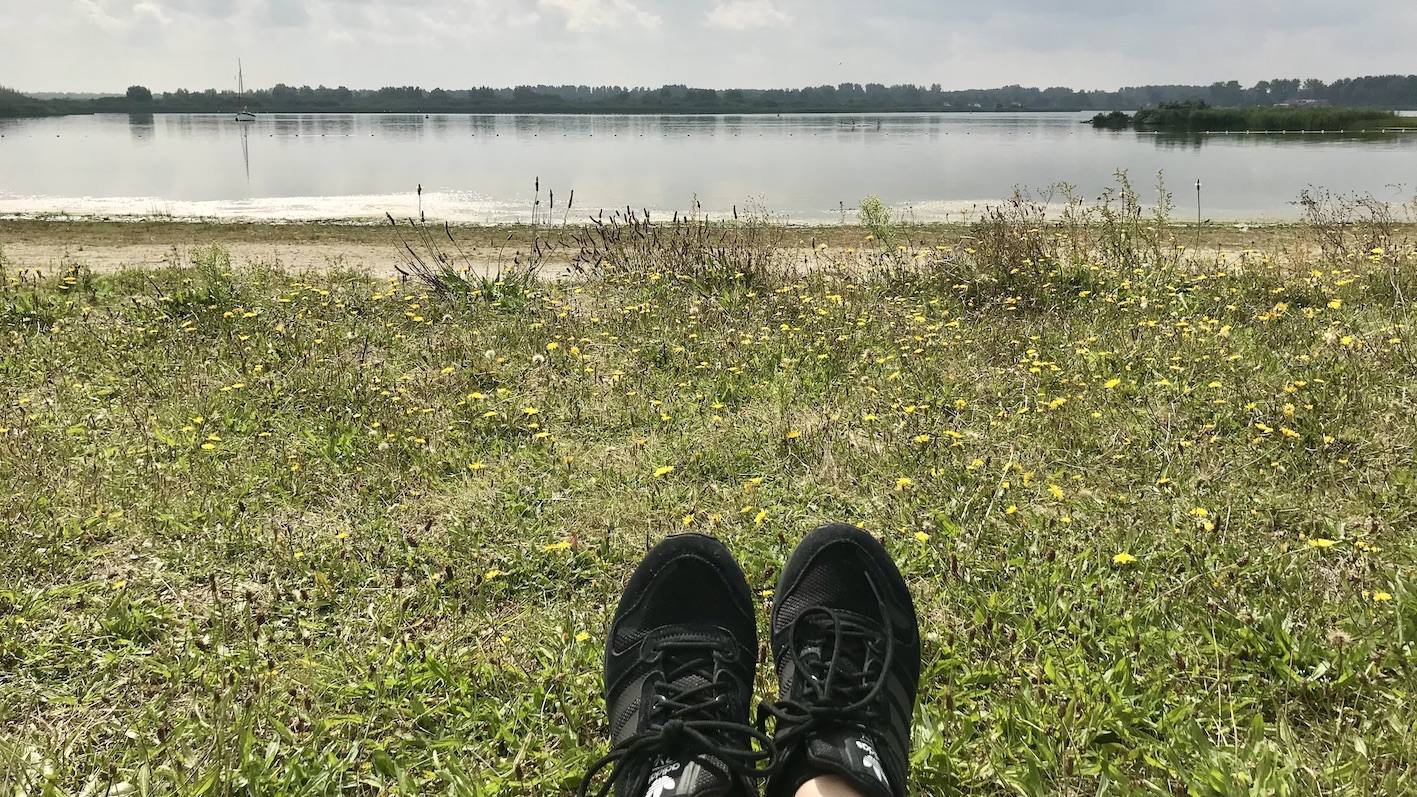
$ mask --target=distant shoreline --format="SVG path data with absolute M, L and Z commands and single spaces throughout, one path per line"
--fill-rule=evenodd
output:
M 1113 91 L 1012 85 L 982 89 L 946 89 L 940 85 L 839 83 L 795 88 L 751 88 L 705 89 L 684 85 L 640 86 L 532 85 L 454 89 L 390 86 L 375 89 L 277 84 L 268 89 L 232 91 L 236 86 L 196 91 L 182 89 L 160 93 L 136 84 L 120 96 L 42 99 L 0 87 L 0 117 L 47 116 L 103 112 L 134 113 L 210 113 L 235 115 L 241 108 L 256 113 L 396 113 L 675 115 L 737 115 L 1022 112 L 1096 112 L 1153 107 L 1168 103 L 1203 101 L 1217 107 L 1242 108 L 1270 107 L 1287 102 L 1321 102 L 1337 107 L 1399 108 L 1417 106 L 1417 75 L 1370 75 L 1333 81 L 1286 79 L 1259 82 L 1248 88 L 1235 81 L 1198 85 L 1124 86 Z

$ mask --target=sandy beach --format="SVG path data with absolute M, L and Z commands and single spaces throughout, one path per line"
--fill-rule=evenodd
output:
M 130 267 L 155 268 L 186 263 L 193 248 L 216 245 L 228 250 L 235 265 L 259 264 L 289 271 L 349 269 L 379 276 L 393 275 L 404 260 L 403 241 L 423 252 L 417 237 L 407 225 L 397 230 L 389 225 L 368 223 L 143 221 L 18 219 L 0 219 L 0 248 L 10 269 L 51 270 L 77 264 L 102 273 Z M 475 269 L 488 273 L 508 264 L 539 241 L 553 250 L 547 261 L 553 272 L 568 266 L 575 250 L 576 227 L 552 227 L 467 225 L 452 227 L 453 235 Z M 1201 252 L 1253 249 L 1281 254 L 1300 242 L 1298 225 L 1225 223 L 1204 227 L 1199 238 Z M 869 245 L 867 231 L 853 224 L 782 227 L 780 246 L 808 253 L 822 245 L 843 249 Z M 900 241 L 909 244 L 948 244 L 969 238 L 969 227 L 959 224 L 933 224 L 901 228 Z M 1192 241 L 1192 232 L 1177 228 L 1183 240 Z M 434 230 L 444 243 L 442 228 L 435 225 Z

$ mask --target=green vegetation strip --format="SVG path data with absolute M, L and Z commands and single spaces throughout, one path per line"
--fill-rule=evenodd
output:
M 1296 268 L 1254 251 L 1185 261 L 1174 245 L 1131 247 L 1147 230 L 1129 216 L 1086 255 L 1063 256 L 1054 227 L 1007 227 L 965 243 L 883 245 L 879 235 L 807 274 L 707 256 L 625 268 L 595 259 L 579 281 L 377 282 L 349 273 L 291 275 L 230 265 L 220 248 L 195 252 L 190 266 L 151 272 L 38 276 L 8 268 L 0 303 L 0 790 L 8 794 L 565 794 L 607 743 L 598 667 L 612 599 L 648 544 L 679 530 L 711 531 L 733 547 L 766 608 L 777 571 L 800 534 L 823 520 L 851 520 L 881 535 L 912 585 L 927 638 L 912 762 L 916 794 L 1401 794 L 1417 790 L 1411 640 L 1417 637 L 1412 528 L 1416 511 L 1412 246 L 1352 246 Z
M 1090 122 L 1095 127 L 1113 129 L 1157 130 L 1175 132 L 1359 132 L 1404 129 L 1417 129 L 1417 118 L 1399 116 L 1395 111 L 1378 109 L 1314 107 L 1214 108 L 1203 102 L 1190 101 L 1143 109 L 1131 115 L 1118 111 L 1096 115 Z

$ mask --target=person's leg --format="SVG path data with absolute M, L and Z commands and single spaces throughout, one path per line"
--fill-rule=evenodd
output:
M 754 779 L 764 774 L 755 766 L 772 755 L 771 740 L 748 723 L 757 650 L 754 603 L 743 573 L 726 548 L 714 538 L 698 534 L 679 534 L 665 539 L 647 554 L 627 583 L 607 634 L 605 649 L 605 701 L 612 734 L 612 751 L 592 766 L 582 782 L 580 794 L 587 794 L 598 771 L 614 762 L 614 773 L 596 791 L 602 796 L 613 788 L 622 797 L 757 797 Z
M 868 533 L 847 524 L 829 524 L 809 533 L 789 558 L 775 591 L 771 620 L 772 645 L 780 686 L 779 700 L 763 706 L 776 720 L 775 741 L 780 757 L 766 788 L 765 797 L 905 797 L 911 724 L 920 671 L 920 642 L 914 606 L 907 585 L 886 550 Z
M 864 793 L 855 789 L 844 779 L 838 776 L 820 776 L 805 783 L 795 792 L 795 797 L 867 797 Z

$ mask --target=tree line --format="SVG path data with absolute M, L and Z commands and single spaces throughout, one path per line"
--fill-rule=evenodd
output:
M 679 85 L 649 87 L 524 85 L 511 88 L 430 89 L 410 86 L 360 89 L 278 85 L 240 95 L 229 90 L 153 92 L 142 86 L 132 86 L 124 95 L 81 99 L 67 98 L 37 99 L 0 86 L 0 116 L 32 116 L 111 112 L 226 113 L 246 107 L 255 112 L 554 113 L 862 113 L 928 111 L 1102 111 L 1156 107 L 1170 103 L 1203 101 L 1215 107 L 1252 108 L 1306 100 L 1338 107 L 1417 109 L 1417 75 L 1385 75 L 1342 79 L 1329 83 L 1316 79 L 1265 80 L 1246 88 L 1237 81 L 1217 82 L 1208 86 L 1166 85 L 1127 87 L 1112 91 L 1007 86 L 989 89 L 945 90 L 938 84 L 928 86 L 843 83 L 796 89 L 702 89 Z

